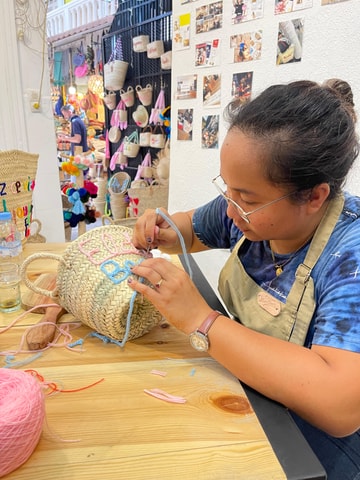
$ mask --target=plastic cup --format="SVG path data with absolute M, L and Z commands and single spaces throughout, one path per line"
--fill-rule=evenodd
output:
M 21 305 L 20 280 L 19 267 L 16 263 L 4 263 L 0 265 L 0 312 L 9 313 L 20 309 Z

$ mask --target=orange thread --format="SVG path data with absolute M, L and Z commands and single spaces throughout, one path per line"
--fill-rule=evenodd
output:
M 54 382 L 45 382 L 45 381 L 44 377 L 35 370 L 33 369 L 28 369 L 24 372 L 28 373 L 34 377 L 41 383 L 49 389 L 51 391 L 47 394 L 49 395 L 53 394 L 55 392 L 68 393 L 72 393 L 82 391 L 97 385 L 106 379 L 103 378 L 89 385 L 75 389 L 59 389 L 57 384 Z

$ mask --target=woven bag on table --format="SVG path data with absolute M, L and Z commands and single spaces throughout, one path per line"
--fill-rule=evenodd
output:
M 11 212 L 23 240 L 30 235 L 30 225 L 32 221 L 33 204 L 32 203 L 38 164 L 38 155 L 18 150 L 0 151 L 0 168 L 1 196 L 0 211 L 7 211 Z
M 120 341 L 123 346 L 127 340 L 138 338 L 148 332 L 161 321 L 161 315 L 150 302 L 129 288 L 127 278 L 132 275 L 130 267 L 142 261 L 145 255 L 143 251 L 135 249 L 131 242 L 132 230 L 126 227 L 117 225 L 107 225 L 90 230 L 69 244 L 62 256 L 48 253 L 33 254 L 24 261 L 21 273 L 23 280 L 28 287 L 38 293 L 51 297 L 78 320 L 104 336 Z M 55 291 L 49 291 L 39 288 L 28 278 L 26 273 L 28 265 L 38 258 L 45 258 L 57 260 L 59 264 L 57 272 L 57 284 Z

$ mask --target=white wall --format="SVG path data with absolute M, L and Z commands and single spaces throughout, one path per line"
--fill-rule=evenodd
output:
M 54 123 L 50 98 L 50 85 L 47 56 L 47 43 L 42 40 L 46 34 L 43 2 L 38 0 L 28 0 L 24 2 L 8 1 L 0 1 L 0 27 L 2 34 L 2 40 L 0 44 L 0 55 L 2 59 L 2 68 L 0 77 L 1 106 L 0 111 L 0 150 L 7 150 L 18 149 L 39 155 L 38 170 L 33 198 L 34 208 L 33 218 L 37 218 L 42 224 L 41 234 L 45 236 L 49 242 L 64 241 L 64 226 L 60 190 Z M 40 113 L 32 113 L 30 106 L 31 91 L 41 91 Z M 25 33 L 23 39 L 19 39 L 19 32 Z
M 358 115 L 360 119 L 360 31 L 359 27 L 360 7 L 360 0 L 349 0 L 335 4 L 321 6 L 321 0 L 313 0 L 312 8 L 280 15 L 274 15 L 274 0 L 265 0 L 264 17 L 236 25 L 231 24 L 232 0 L 224 0 L 224 19 L 223 28 L 207 33 L 195 34 L 195 9 L 216 0 L 200 0 L 181 5 L 179 1 L 173 1 L 174 20 L 180 14 L 191 12 L 190 49 L 173 52 L 172 83 L 172 91 L 176 92 L 176 78 L 181 75 L 198 73 L 197 98 L 192 100 L 172 100 L 172 125 L 169 212 L 193 208 L 213 198 L 217 194 L 210 180 L 219 173 L 219 150 L 201 149 L 201 116 L 219 113 L 221 117 L 224 108 L 231 99 L 230 88 L 233 73 L 253 71 L 253 95 L 259 93 L 269 85 L 303 79 L 315 80 L 321 82 L 328 78 L 339 77 L 348 81 L 353 89 Z M 305 18 L 302 61 L 278 66 L 275 63 L 278 22 L 297 18 Z M 240 63 L 232 63 L 232 54 L 229 47 L 229 39 L 231 35 L 254 31 L 262 28 L 263 34 L 262 56 L 260 60 Z M 221 66 L 208 68 L 194 68 L 195 45 L 216 38 L 221 38 Z M 221 107 L 214 109 L 204 109 L 202 103 L 202 77 L 214 73 L 221 73 Z M 194 129 L 192 141 L 177 141 L 176 136 L 176 121 L 177 109 L 194 108 Z M 196 258 L 212 284 L 216 284 L 217 271 L 224 260 L 224 252 L 199 253 Z M 347 189 L 360 196 L 360 165 L 358 161 L 348 180 Z M 220 144 L 226 132 L 226 125 L 221 121 L 220 130 Z

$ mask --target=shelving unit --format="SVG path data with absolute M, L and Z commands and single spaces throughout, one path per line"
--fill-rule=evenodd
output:
M 150 116 L 152 108 L 163 86 L 164 87 L 166 107 L 170 105 L 171 99 L 171 70 L 161 70 L 160 58 L 154 59 L 149 59 L 146 52 L 133 52 L 133 38 L 140 35 L 148 35 L 151 42 L 157 40 L 163 40 L 165 52 L 171 50 L 172 44 L 172 0 L 145 0 L 141 2 L 134 0 L 127 0 L 120 3 L 111 27 L 109 33 L 103 36 L 103 60 L 104 64 L 108 61 L 115 46 L 117 39 L 121 35 L 124 59 L 129 65 L 126 80 L 123 87 L 124 91 L 131 85 L 135 90 L 137 85 L 144 87 L 149 84 L 153 87 L 153 103 L 146 108 Z M 118 143 L 110 143 L 110 155 L 114 154 L 124 137 L 129 135 L 137 129 L 140 135 L 141 128 L 137 127 L 132 118 L 132 114 L 139 104 L 140 100 L 136 99 L 134 106 L 127 108 L 128 116 L 128 128 L 122 132 L 121 138 Z M 128 159 L 128 166 L 123 169 L 133 179 L 136 175 L 138 167 L 150 147 L 141 147 L 137 157 Z M 109 130 L 112 111 L 106 110 L 106 128 Z M 155 158 L 158 150 L 150 148 L 151 157 Z M 120 170 L 118 165 L 113 172 L 108 170 L 109 177 Z M 120 100 L 120 92 L 116 91 L 117 104 Z

